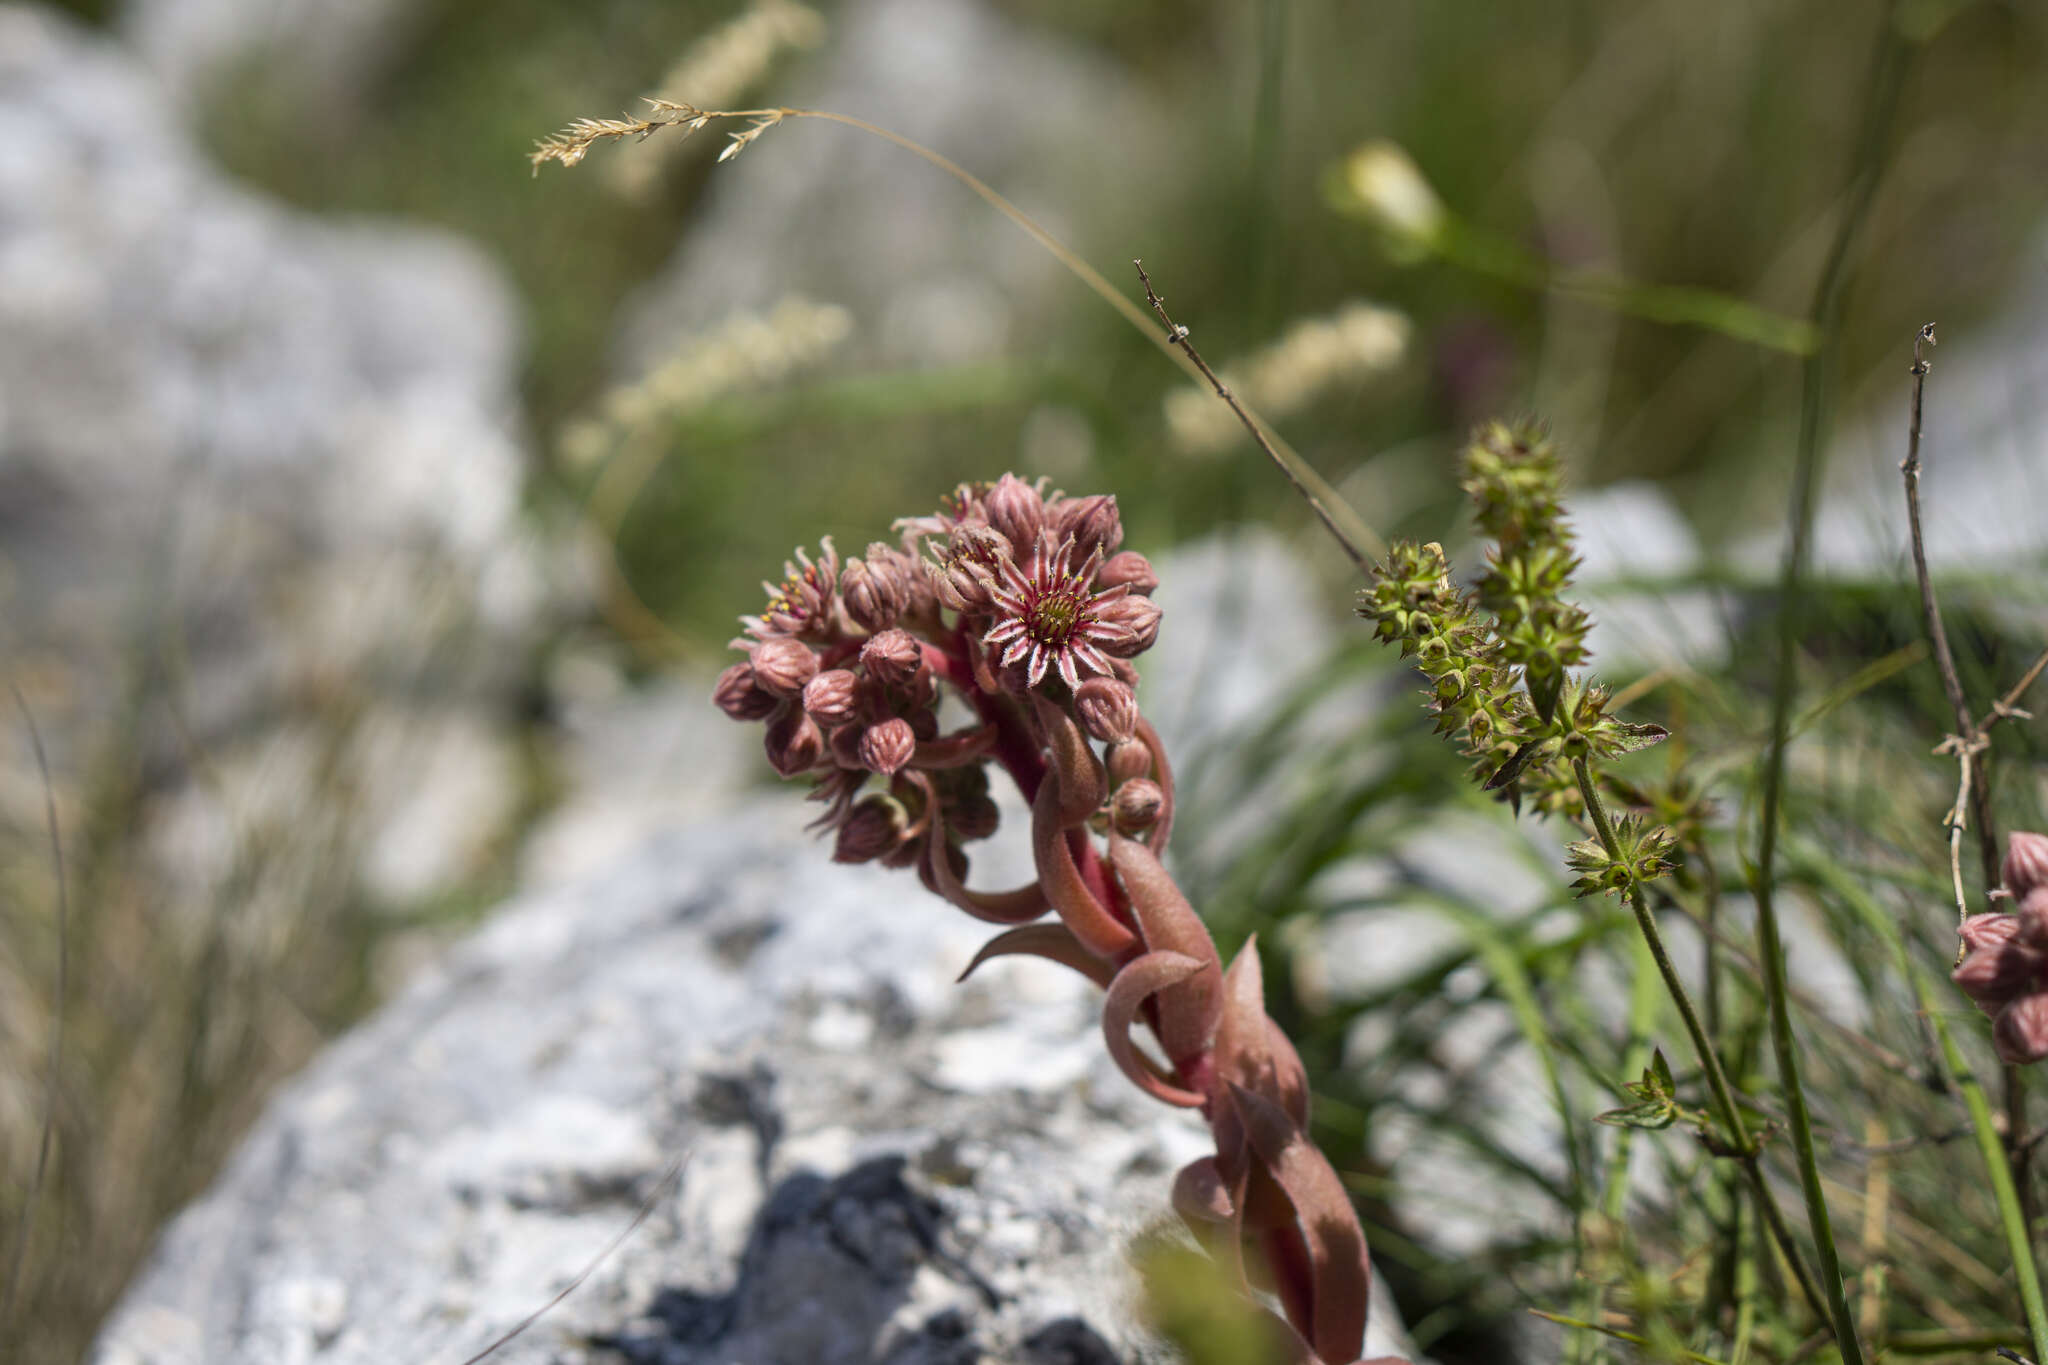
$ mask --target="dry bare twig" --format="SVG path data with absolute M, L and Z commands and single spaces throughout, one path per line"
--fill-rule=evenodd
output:
M 1275 449 L 1266 432 L 1194 348 L 1188 326 L 1174 323 L 1164 308 L 1164 299 L 1156 293 L 1140 259 L 1131 261 L 1146 291 L 1147 302 L 1166 330 L 1168 344 L 1179 347 L 1220 399 L 1228 406 L 1262 451 L 1281 472 L 1363 573 L 1370 573 L 1372 564 L 1366 548 L 1356 543 L 1339 524 L 1322 498 L 1302 481 Z
M 1970 915 L 1960 867 L 1964 827 L 1975 821 L 1983 885 L 1987 899 L 1998 897 L 2001 874 L 1984 761 L 1990 728 L 2001 720 L 2026 714 L 2016 704 L 2048 665 L 2048 651 L 2038 658 L 2016 685 L 1994 703 L 1983 723 L 1972 714 L 1951 650 L 1928 567 L 1919 495 L 1925 378 L 1931 367 L 1923 348 L 1935 345 L 1935 323 L 1929 322 L 1916 332 L 1912 367 L 1913 385 L 1907 456 L 1900 466 L 1909 520 L 1910 542 L 1923 620 L 1956 728 L 1934 750 L 1957 758 L 1958 767 L 1957 793 L 1942 821 L 1948 832 L 1950 870 L 1959 923 Z M 2026 1128 L 2024 1083 L 2016 1065 L 2003 1066 L 2006 1150 L 2026 1226 L 2031 1229 L 2037 1216 L 2031 1181 L 2027 1178 L 2033 1146 Z M 1954 964 L 1960 967 L 1966 947 L 1959 937 Z

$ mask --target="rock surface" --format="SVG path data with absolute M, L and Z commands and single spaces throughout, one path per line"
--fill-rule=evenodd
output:
M 1172 1171 L 1204 1149 L 1192 1116 L 1154 1105 L 1114 1072 L 1101 1047 L 1095 989 L 1047 963 L 997 962 L 958 987 L 951 981 L 985 933 L 898 874 L 837 866 L 794 835 L 799 803 L 785 798 L 656 841 L 603 876 L 513 905 L 281 1093 L 213 1191 L 174 1223 L 95 1349 L 97 1365 L 462 1362 L 560 1290 L 651 1202 L 651 1213 L 571 1296 L 494 1358 L 504 1362 L 620 1359 L 661 1365 L 1153 1361 L 1169 1358 L 1133 1324 L 1126 1240 L 1163 1214 Z M 1378 1309 L 1370 1353 L 1389 1349 L 1390 1311 Z
M 446 234 L 368 222 L 329 224 L 240 190 L 204 160 L 163 88 L 122 48 L 33 6 L 0 8 L 0 383 L 0 636 L 51 744 L 59 784 L 109 756 L 96 752 L 137 690 L 149 697 L 131 733 L 152 794 L 141 818 L 182 892 L 203 899 L 233 861 L 242 812 L 289 813 L 302 848 L 325 844 L 377 899 L 402 903 L 462 886 L 513 811 L 518 761 L 501 723 L 525 646 L 548 601 L 550 572 L 519 515 L 525 458 L 517 415 L 518 312 L 503 279 L 476 250 Z M 218 780 L 199 793 L 195 766 Z

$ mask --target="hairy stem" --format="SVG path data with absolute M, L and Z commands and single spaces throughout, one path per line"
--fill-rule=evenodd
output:
M 1699 1065 L 1706 1075 L 1719 1119 L 1738 1160 L 1743 1164 L 1756 1200 L 1803 1292 L 1816 1314 L 1827 1317 L 1823 1299 L 1787 1227 L 1764 1178 L 1756 1145 L 1749 1133 L 1733 1091 L 1713 1045 L 1662 940 L 1661 933 L 1639 885 L 1631 881 L 1630 902 L 1643 939 L 1690 1038 Z M 1590 819 L 1609 858 L 1620 860 L 1620 846 L 1585 757 L 1573 758 L 1573 771 Z

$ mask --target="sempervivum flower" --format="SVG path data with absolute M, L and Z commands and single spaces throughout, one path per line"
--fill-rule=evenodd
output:
M 1958 930 L 1967 954 L 1952 976 L 1953 981 L 1994 1021 L 1993 1038 L 1999 1057 L 2008 1063 L 2023 1064 L 2048 1058 L 2048 836 L 2017 831 L 2009 839 L 2002 872 L 2014 905 L 2013 912 L 1981 914 L 1965 918 Z
M 1121 586 L 1097 593 L 1093 586 L 1100 559 L 1092 556 L 1078 568 L 1073 565 L 1073 541 L 1064 538 L 1051 550 L 1041 537 L 1027 569 L 1019 569 L 1013 561 L 1002 561 L 1000 581 L 988 585 L 995 623 L 983 636 L 984 645 L 998 653 L 1001 665 L 1023 667 L 1027 687 L 1036 689 L 1054 668 L 1070 688 L 1079 688 L 1083 675 L 1105 675 L 1114 672 L 1104 647 L 1117 648 L 1129 641 L 1129 628 L 1106 618 L 1111 604 L 1123 600 L 1129 590 Z
M 820 558 L 814 562 L 800 546 L 794 552 L 794 562 L 785 562 L 785 579 L 781 587 L 763 582 L 769 600 L 762 616 L 740 618 L 750 634 L 761 640 L 782 634 L 817 641 L 827 640 L 838 632 L 835 607 L 841 563 L 830 536 L 820 541 Z

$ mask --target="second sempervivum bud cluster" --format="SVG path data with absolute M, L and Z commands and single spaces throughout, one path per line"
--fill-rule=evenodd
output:
M 2048 1058 L 2048 835 L 2018 831 L 2009 837 L 2002 872 L 2012 910 L 1966 918 L 1959 928 L 1966 955 L 1953 974 L 1954 981 L 1993 1021 L 1993 1039 L 1999 1057 L 2008 1063 L 2025 1064 Z

